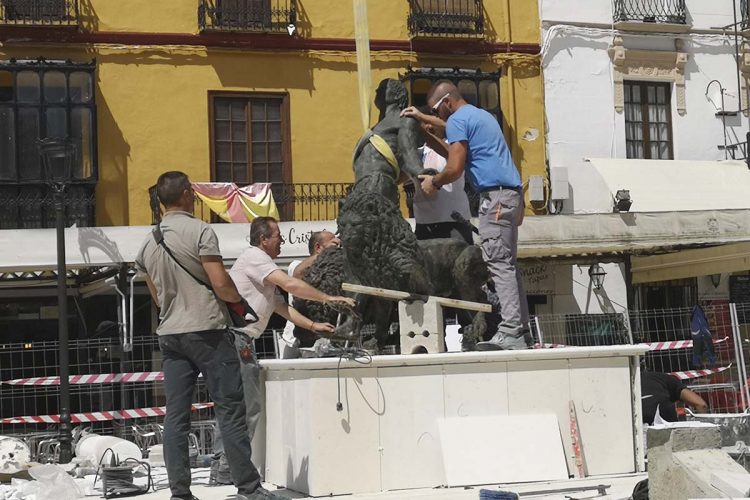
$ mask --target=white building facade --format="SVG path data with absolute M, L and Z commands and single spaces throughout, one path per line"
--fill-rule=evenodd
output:
M 750 50 L 747 46 L 748 6 L 746 0 L 539 0 L 543 37 L 542 51 L 547 131 L 547 151 L 551 190 L 550 211 L 565 214 L 611 213 L 616 210 L 614 197 L 619 189 L 630 190 L 632 204 L 627 210 L 635 216 L 640 212 L 685 210 L 685 198 L 692 210 L 724 209 L 730 206 L 703 205 L 701 183 L 713 181 L 711 168 L 742 170 L 738 162 L 722 162 L 726 159 L 744 160 L 746 153 L 746 134 L 748 130 L 747 79 L 750 68 Z M 629 256 L 592 258 L 585 265 L 557 265 L 554 271 L 554 295 L 538 312 L 557 313 L 619 312 L 629 307 L 639 309 L 688 306 L 703 300 L 728 299 L 728 274 L 711 279 L 707 276 L 632 285 Z M 590 264 L 599 264 L 606 274 L 603 285 L 596 289 L 588 272 Z M 704 179 L 689 178 L 696 170 L 678 168 L 688 162 L 701 162 Z M 607 159 L 631 159 L 633 167 L 628 181 L 628 162 L 612 163 Z M 645 165 L 654 168 L 653 183 L 649 174 L 643 175 Z M 643 162 L 639 160 L 658 160 L 666 162 Z

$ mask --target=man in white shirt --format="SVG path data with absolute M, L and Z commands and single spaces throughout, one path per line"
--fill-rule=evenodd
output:
M 309 256 L 303 260 L 295 260 L 288 265 L 287 275 L 303 280 L 304 271 L 312 265 L 323 250 L 332 246 L 340 246 L 341 243 L 334 233 L 326 230 L 311 232 L 308 243 Z M 299 357 L 298 347 L 300 342 L 295 338 L 294 333 L 295 324 L 291 321 L 287 321 L 286 325 L 279 344 L 280 350 L 279 354 L 282 359 L 286 359 Z M 289 293 L 288 298 L 288 303 L 293 306 L 293 294 Z
M 229 273 L 240 294 L 253 308 L 259 319 L 244 328 L 246 335 L 239 334 L 235 335 L 235 344 L 241 360 L 241 368 L 247 415 L 248 430 L 252 439 L 261 409 L 259 378 L 259 368 L 252 346 L 252 339 L 260 337 L 266 327 L 271 315 L 275 312 L 296 325 L 317 333 L 333 332 L 334 326 L 328 323 L 318 323 L 304 316 L 285 302 L 277 287 L 303 299 L 327 303 L 334 303 L 354 307 L 355 301 L 349 297 L 327 295 L 299 279 L 290 276 L 276 265 L 272 260 L 280 255 L 281 235 L 277 221 L 271 217 L 258 217 L 251 223 L 250 238 L 250 247 L 241 254 L 232 267 Z
M 446 183 L 432 195 L 426 195 L 421 188 L 420 184 L 416 182 L 413 203 L 413 207 L 415 222 L 415 234 L 418 240 L 422 240 L 438 238 L 453 238 L 463 240 L 469 244 L 473 244 L 472 230 L 465 224 L 454 220 L 450 214 L 457 212 L 466 220 L 471 219 L 469 203 L 467 196 L 464 190 L 465 183 L 463 174 L 458 179 L 451 183 Z M 429 124 L 422 124 L 428 142 L 420 148 L 424 169 L 431 169 L 436 173 L 442 172 L 446 165 L 447 147 L 441 133 Z

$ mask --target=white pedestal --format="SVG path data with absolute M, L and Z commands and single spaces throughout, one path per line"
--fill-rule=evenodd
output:
M 368 366 L 343 360 L 340 373 L 341 412 L 337 411 L 337 359 L 273 360 L 261 362 L 266 372 L 266 455 L 265 480 L 313 496 L 379 492 L 390 490 L 435 487 L 447 484 L 440 441 L 439 423 L 452 418 L 556 414 L 569 471 L 576 474 L 575 459 L 569 428 L 569 402 L 576 404 L 580 437 L 588 476 L 634 472 L 642 469 L 642 454 L 636 444 L 640 438 L 640 390 L 637 376 L 638 358 L 646 349 L 636 346 L 623 346 L 418 355 L 376 356 Z M 509 454 L 514 450 L 497 449 L 498 453 Z M 489 455 L 476 460 L 493 460 Z

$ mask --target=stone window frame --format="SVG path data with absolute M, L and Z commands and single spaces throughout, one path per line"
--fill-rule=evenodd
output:
M 619 113 L 624 112 L 624 80 L 630 80 L 668 82 L 674 83 L 674 94 L 676 101 L 676 108 L 679 115 L 683 116 L 687 113 L 686 103 L 685 80 L 684 70 L 688 60 L 688 54 L 682 51 L 683 43 L 680 39 L 675 41 L 676 51 L 661 51 L 628 49 L 624 47 L 622 37 L 616 35 L 608 51 L 613 64 L 614 94 L 614 102 L 615 110 Z

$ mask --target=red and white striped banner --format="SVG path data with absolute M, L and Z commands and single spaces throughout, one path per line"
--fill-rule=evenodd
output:
M 118 419 L 134 419 L 139 418 L 164 416 L 166 413 L 166 407 L 154 407 L 150 408 L 143 408 L 113 411 L 91 412 L 71 414 L 71 423 L 80 423 L 104 421 L 108 421 Z M 28 416 L 12 417 L 0 419 L 0 424 L 22 424 L 59 423 L 60 419 L 60 415 L 42 415 L 40 416 Z M 214 403 L 200 403 L 192 405 L 192 410 L 195 411 L 213 407 Z
M 135 372 L 131 373 L 121 373 L 78 375 L 73 375 L 69 377 L 69 383 L 73 385 L 106 384 L 109 383 L 128 383 L 145 382 L 162 381 L 164 376 L 162 372 Z M 59 376 L 50 376 L 48 377 L 36 377 L 15 379 L 1 382 L 4 384 L 13 385 L 36 386 L 44 386 L 59 385 L 60 381 Z
M 677 341 L 671 341 L 648 343 L 642 343 L 637 345 L 648 347 L 649 351 L 654 351 L 680 349 L 693 348 L 693 340 L 679 340 Z M 533 346 L 537 349 L 546 348 L 555 348 L 570 347 L 566 345 L 550 343 L 541 344 L 538 343 Z M 714 345 L 720 344 L 727 341 L 728 337 L 712 341 Z
M 538 349 L 557 348 L 561 348 L 568 347 L 567 345 L 561 344 L 547 343 L 541 344 L 537 343 L 534 345 L 534 349 Z
M 713 374 L 722 372 L 730 368 L 732 365 L 712 369 L 692 370 L 686 371 L 671 372 L 670 374 L 676 377 L 681 380 L 685 380 L 697 378 Z
M 670 350 L 674 349 L 678 349 L 693 348 L 693 340 L 679 340 L 677 341 L 668 341 L 662 342 L 648 343 L 640 344 L 649 347 L 649 351 Z M 713 340 L 714 345 L 720 344 L 727 341 L 729 337 L 723 337 L 725 338 Z

